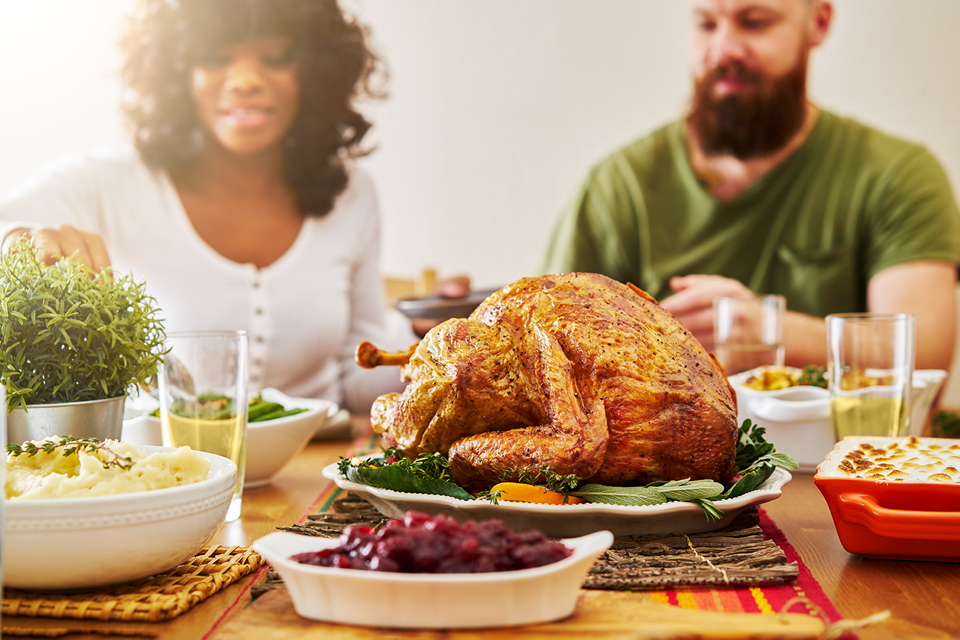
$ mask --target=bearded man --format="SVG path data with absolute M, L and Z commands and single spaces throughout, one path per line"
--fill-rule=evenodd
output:
M 818 108 L 805 95 L 809 52 L 823 42 L 832 21 L 833 7 L 827 0 L 692 0 L 692 53 L 694 94 L 688 115 L 627 146 L 595 166 L 555 229 L 541 272 L 591 271 L 640 286 L 680 319 L 709 350 L 713 348 L 712 299 L 717 296 L 749 297 L 761 292 L 786 296 L 785 340 L 787 364 L 799 366 L 825 363 L 825 314 L 847 312 L 912 313 L 916 319 L 916 368 L 950 368 L 956 320 L 954 290 L 960 258 L 960 215 L 943 168 L 925 149 Z

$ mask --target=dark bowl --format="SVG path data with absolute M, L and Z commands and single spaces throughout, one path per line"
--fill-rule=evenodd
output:
M 487 290 L 471 291 L 468 295 L 458 298 L 449 298 L 437 295 L 400 299 L 395 307 L 409 319 L 442 321 L 453 318 L 465 318 L 474 310 L 490 295 L 499 289 L 489 289 Z

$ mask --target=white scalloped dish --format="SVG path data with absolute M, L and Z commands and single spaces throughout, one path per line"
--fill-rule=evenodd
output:
M 414 510 L 433 515 L 442 513 L 462 521 L 469 520 L 501 519 L 508 528 L 518 531 L 537 529 L 551 537 L 566 538 L 582 536 L 596 531 L 607 530 L 617 536 L 673 533 L 678 534 L 698 533 L 720 529 L 728 524 L 747 507 L 772 501 L 781 495 L 781 488 L 793 478 L 788 471 L 778 467 L 768 480 L 755 490 L 739 497 L 718 501 L 714 504 L 726 514 L 720 521 L 708 521 L 699 505 L 686 502 L 670 502 L 657 505 L 632 507 L 595 503 L 555 505 L 500 501 L 498 505 L 486 500 L 467 501 L 439 495 L 406 493 L 354 483 L 341 476 L 335 463 L 324 468 L 323 476 L 332 480 L 342 489 L 358 494 L 373 504 L 378 511 L 388 517 L 401 518 L 406 511 Z
M 4 501 L 3 584 L 10 587 L 59 591 L 90 588 L 122 583 L 169 570 L 190 558 L 213 537 L 223 522 L 236 484 L 236 466 L 229 459 L 209 453 L 200 453 L 212 464 L 208 477 L 198 483 L 142 492 L 93 497 Z M 170 447 L 145 446 L 137 448 L 147 453 L 173 451 Z
M 531 569 L 485 573 L 447 574 L 416 574 L 311 566 L 289 559 L 294 554 L 339 546 L 340 539 L 325 539 L 277 531 L 255 541 L 252 548 L 267 559 L 284 580 L 298 614 L 309 619 L 377 627 L 454 629 L 510 626 L 551 621 L 571 615 L 576 606 L 582 582 L 593 563 L 614 541 L 609 532 L 599 532 L 573 539 L 560 540 L 574 553 L 563 560 Z
M 745 385 L 748 379 L 759 374 L 765 367 L 755 369 L 730 376 L 729 380 L 736 393 L 738 402 L 738 424 L 748 418 L 767 429 L 767 440 L 774 443 L 779 451 L 789 454 L 797 460 L 800 472 L 813 473 L 836 443 L 830 412 L 830 395 L 829 390 L 811 386 L 794 386 L 773 390 L 757 390 Z M 909 435 L 919 436 L 927 420 L 933 401 L 947 374 L 944 370 L 916 370 L 912 379 L 913 394 Z M 800 374 L 799 368 L 783 367 L 789 372 Z

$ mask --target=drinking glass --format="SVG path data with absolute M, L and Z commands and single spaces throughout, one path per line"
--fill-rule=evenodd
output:
M 838 440 L 848 436 L 902 436 L 908 433 L 910 419 L 911 383 L 914 366 L 914 316 L 907 314 L 838 314 L 826 316 L 826 327 L 829 385 L 833 427 Z
M 226 522 L 236 520 L 240 515 L 246 456 L 247 430 L 248 340 L 246 331 L 224 331 L 220 332 L 175 332 L 167 335 L 166 346 L 170 348 L 159 369 L 160 412 L 163 444 L 171 447 L 188 446 L 195 450 L 218 454 L 231 460 L 237 465 L 237 482 Z
M 770 294 L 746 298 L 718 297 L 713 299 L 715 354 L 729 376 L 761 366 L 780 366 L 784 365 L 783 322 L 786 304 L 783 295 Z

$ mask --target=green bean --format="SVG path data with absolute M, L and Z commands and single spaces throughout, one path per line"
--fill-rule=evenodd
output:
M 248 407 L 248 421 L 252 421 L 256 418 L 279 410 L 283 410 L 284 408 L 280 403 L 261 401 Z
M 305 408 L 297 408 L 285 409 L 281 408 L 281 409 L 264 415 L 260 415 L 253 419 L 248 418 L 248 422 L 262 422 L 297 414 L 307 411 Z

